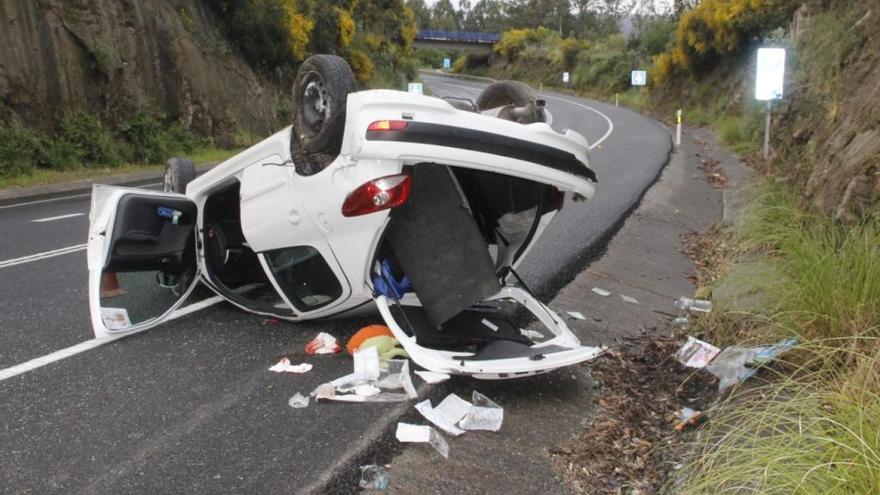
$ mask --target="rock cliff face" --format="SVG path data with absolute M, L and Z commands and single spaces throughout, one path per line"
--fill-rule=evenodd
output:
M 138 105 L 148 105 L 177 120 L 186 127 L 212 137 L 221 144 L 230 143 L 236 130 L 245 129 L 262 136 L 276 127 L 275 113 L 279 100 L 278 89 L 255 73 L 237 54 L 226 40 L 216 17 L 203 0 L 3 0 L 0 4 L 0 121 L 14 120 L 50 131 L 60 115 L 75 110 L 98 112 L 110 120 L 119 120 Z

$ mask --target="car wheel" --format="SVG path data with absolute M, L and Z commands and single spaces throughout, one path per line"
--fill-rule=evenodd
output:
M 348 63 L 337 55 L 314 55 L 305 60 L 298 70 L 293 87 L 293 130 L 291 140 L 291 153 L 298 171 L 307 175 L 318 171 L 323 168 L 339 154 L 344 129 L 346 101 L 348 94 L 357 90 L 355 77 Z
M 178 193 L 185 194 L 188 183 L 196 177 L 196 172 L 195 167 L 192 161 L 184 158 L 175 157 L 168 160 L 166 163 L 163 182 L 163 190 L 166 192 Z
M 499 118 L 510 120 L 525 124 L 545 121 L 544 111 L 537 103 L 537 96 L 534 90 L 526 84 L 516 81 L 498 81 L 486 87 L 478 97 L 476 104 L 480 111 L 483 111 L 500 107 L 507 107 L 498 114 Z

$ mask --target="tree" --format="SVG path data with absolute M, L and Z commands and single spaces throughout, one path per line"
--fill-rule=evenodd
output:
M 433 7 L 431 17 L 431 26 L 435 29 L 449 31 L 457 31 L 459 28 L 458 17 L 457 13 L 450 0 L 438 0 Z
M 507 26 L 507 20 L 504 1 L 498 0 L 478 0 L 470 11 L 466 21 L 468 30 L 490 32 L 502 32 Z
M 420 29 L 429 29 L 432 27 L 431 22 L 431 8 L 426 5 L 424 0 L 408 0 L 407 5 L 412 11 L 416 19 L 417 24 Z

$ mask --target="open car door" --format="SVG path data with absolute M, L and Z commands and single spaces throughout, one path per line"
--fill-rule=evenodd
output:
M 198 212 L 195 203 L 184 195 L 137 189 L 95 185 L 93 189 L 88 244 L 88 253 L 90 313 L 96 338 L 130 334 L 154 327 L 166 319 L 187 297 L 198 281 L 198 271 L 195 235 Z

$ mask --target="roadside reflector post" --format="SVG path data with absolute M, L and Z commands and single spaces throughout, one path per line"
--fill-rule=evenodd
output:
M 617 93 L 615 93 L 615 105 L 616 107 L 619 106 L 619 94 Z
M 675 145 L 680 148 L 681 143 L 682 121 L 682 111 L 680 108 L 676 113 L 676 118 L 677 122 L 676 126 Z
M 770 138 L 771 120 L 772 104 L 772 100 L 768 100 L 767 103 L 765 129 L 763 147 L 763 158 L 768 161 L 770 154 Z

